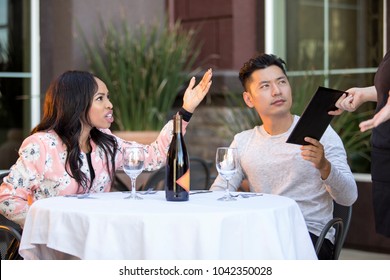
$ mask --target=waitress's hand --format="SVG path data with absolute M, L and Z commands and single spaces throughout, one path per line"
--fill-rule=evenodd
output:
M 207 70 L 202 79 L 196 87 L 195 84 L 195 77 L 192 77 L 189 84 L 184 94 L 183 101 L 183 108 L 187 111 L 191 113 L 193 113 L 197 107 L 207 94 L 212 83 L 211 79 L 212 77 L 212 70 L 211 68 Z
M 359 88 L 357 87 L 351 88 L 346 91 L 349 94 L 343 94 L 338 100 L 335 105 L 338 109 L 334 111 L 329 111 L 328 114 L 331 115 L 340 115 L 343 111 L 353 112 L 364 103 L 368 101 L 376 101 L 376 90 L 374 86 L 366 87 Z
M 390 91 L 388 92 L 389 96 L 386 104 L 379 112 L 375 114 L 373 118 L 362 122 L 359 125 L 361 132 L 363 132 L 369 129 L 371 129 L 378 126 L 380 124 L 390 119 Z

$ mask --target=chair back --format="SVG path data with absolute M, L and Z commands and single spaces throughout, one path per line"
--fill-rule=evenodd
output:
M 201 158 L 197 157 L 190 157 L 190 186 L 191 190 L 205 190 L 209 188 L 210 180 L 210 173 L 209 166 L 206 161 Z M 143 190 L 148 190 L 146 189 L 152 188 L 156 190 L 164 190 L 165 171 L 165 167 L 162 167 L 151 175 L 144 185 Z
M 22 259 L 18 252 L 20 243 L 22 230 L 20 226 L 12 221 L 11 221 L 2 215 L 0 215 L 0 250 L 1 260 L 15 260 Z M 3 183 L 3 180 L 10 172 L 0 173 L 0 184 Z
M 190 157 L 190 166 L 191 170 L 190 177 L 190 186 L 191 190 L 208 190 L 210 186 L 210 168 L 208 163 L 203 159 L 199 157 Z
M 162 167 L 153 173 L 152 173 L 143 186 L 142 190 L 147 190 L 151 188 L 155 190 L 164 190 L 165 172 L 165 167 L 166 166 Z
M 335 245 L 335 249 L 334 254 L 335 259 L 338 259 L 346 238 L 350 226 L 352 215 L 352 206 L 343 206 L 335 202 L 334 201 L 334 205 L 333 216 L 336 217 L 341 218 L 343 222 L 343 229 Z
M 14 227 L 1 224 L 0 227 L 0 250 L 1 260 L 17 260 L 22 259 L 18 252 L 21 238 L 21 234 Z
M 350 224 L 352 215 L 352 206 L 343 206 L 333 201 L 334 208 L 333 211 L 333 219 L 328 222 L 325 226 L 320 235 L 315 245 L 315 250 L 318 256 L 319 253 L 326 235 L 332 227 L 335 228 L 335 237 L 333 257 L 334 261 L 338 259 L 349 229 Z

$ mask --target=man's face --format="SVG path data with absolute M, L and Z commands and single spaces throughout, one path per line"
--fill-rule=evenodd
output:
M 260 69 L 253 72 L 247 84 L 247 91 L 243 93 L 244 102 L 251 108 L 255 108 L 261 118 L 265 118 L 282 116 L 286 114 L 290 114 L 290 110 L 292 103 L 291 88 L 288 79 L 279 66 L 272 65 L 264 69 Z

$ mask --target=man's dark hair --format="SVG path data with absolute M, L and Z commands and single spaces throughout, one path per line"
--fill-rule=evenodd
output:
M 253 72 L 259 69 L 264 69 L 268 67 L 273 65 L 277 66 L 282 69 L 283 73 L 287 76 L 286 71 L 286 65 L 285 61 L 275 55 L 271 54 L 261 54 L 252 58 L 244 64 L 239 73 L 239 78 L 244 89 L 246 90 L 246 84 L 248 80 Z

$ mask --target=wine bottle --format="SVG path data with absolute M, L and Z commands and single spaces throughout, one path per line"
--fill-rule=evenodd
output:
M 166 199 L 169 201 L 186 201 L 189 199 L 190 181 L 190 169 L 189 158 L 186 147 L 184 139 L 182 133 L 182 115 L 176 114 L 173 118 L 174 129 L 173 134 L 172 140 L 168 151 L 166 165 L 165 170 L 166 174 L 165 179 L 165 185 Z

